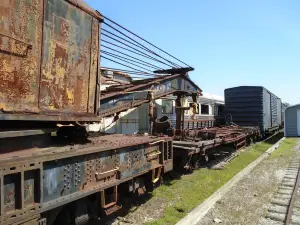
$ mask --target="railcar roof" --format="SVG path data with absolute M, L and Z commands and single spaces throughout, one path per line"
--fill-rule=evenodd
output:
M 81 0 L 64 0 L 67 1 L 81 9 L 85 11 L 94 17 L 102 21 L 103 19 L 102 15 L 97 11 L 88 5 L 85 1 Z
M 190 79 L 185 75 L 179 74 L 175 74 L 177 75 L 169 75 L 146 79 L 132 81 L 130 84 L 120 85 L 113 86 L 108 88 L 105 91 L 101 92 L 101 100 L 112 97 L 116 96 L 121 95 L 129 91 L 132 91 L 144 88 L 148 88 L 152 85 L 156 83 L 162 82 L 162 81 L 174 79 L 178 77 L 182 77 L 187 80 L 193 85 L 194 85 L 197 90 L 197 91 L 200 95 L 202 92 L 202 90 Z

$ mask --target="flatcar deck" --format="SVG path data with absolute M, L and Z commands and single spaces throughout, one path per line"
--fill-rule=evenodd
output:
M 127 147 L 138 145 L 155 143 L 156 142 L 171 140 L 171 139 L 167 137 L 147 136 L 126 135 L 120 134 L 113 134 L 111 135 L 106 135 L 97 137 L 93 137 L 89 138 L 87 142 L 78 144 L 71 143 L 71 144 L 56 143 L 49 147 L 32 147 L 27 149 L 23 149 L 16 151 L 6 153 L 5 148 L 7 147 L 4 145 L 0 146 L 0 160 L 2 163 L 6 161 L 15 160 L 13 161 L 25 160 L 33 156 L 35 160 L 42 157 L 47 157 L 47 159 L 62 158 L 67 158 L 67 157 L 83 155 L 91 153 L 100 152 Z M 13 139 L 10 141 L 15 142 Z

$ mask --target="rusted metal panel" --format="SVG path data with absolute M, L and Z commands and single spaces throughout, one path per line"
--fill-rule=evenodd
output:
M 19 173 L 15 173 L 17 174 L 11 174 L 4 176 L 4 197 L 3 195 L 4 203 L 4 211 L 5 213 L 12 212 L 16 210 L 21 209 L 21 174 Z
M 39 174 L 38 170 L 35 170 L 31 171 L 26 171 L 24 174 L 24 207 L 29 207 L 33 205 L 39 201 L 39 191 L 40 193 L 39 186 Z
M 112 151 L 106 151 L 73 158 L 52 161 L 45 163 L 43 175 L 43 199 L 44 203 L 50 202 L 52 201 L 79 191 L 84 191 L 92 189 L 96 187 L 103 187 L 118 182 L 123 179 L 134 177 L 147 172 L 152 169 L 161 166 L 160 162 L 162 157 L 161 143 L 147 148 L 144 144 L 135 146 L 117 149 Z
M 85 179 L 84 161 L 84 157 L 78 157 L 74 158 L 56 161 L 52 161 L 45 164 L 43 174 L 43 201 L 46 202 L 65 196 L 83 189 L 83 184 Z
M 92 16 L 91 16 L 65 1 L 59 0 L 47 0 L 45 8 L 44 34 L 42 72 L 40 90 L 40 107 L 45 110 L 77 112 L 87 113 L 90 72 L 91 56 L 91 52 Z
M 165 171 L 172 169 L 172 158 L 173 154 L 172 150 L 171 139 L 166 137 L 136 136 L 118 134 L 91 138 L 89 143 L 83 144 L 64 146 L 49 145 L 41 146 L 32 140 L 33 144 L 25 149 L 13 152 L 3 153 L 0 156 L 0 201 L 0 224 L 11 224 L 25 220 L 46 211 L 60 206 L 100 191 L 106 190 L 107 188 L 116 187 L 121 184 L 151 171 L 155 170 L 162 172 L 166 165 Z M 6 145 L 0 149 L 4 149 L 10 145 Z
M 43 1 L 37 0 L 1 0 L 0 9 L 0 93 L 0 109 L 3 111 L 15 111 L 38 112 L 38 97 L 39 75 L 42 37 Z
M 102 16 L 81 1 L 51 0 L 2 0 L 0 6 L 0 110 L 6 115 L 0 120 L 21 120 L 33 114 L 39 116 L 28 120 L 65 120 L 64 115 L 68 116 L 67 120 L 90 121 L 91 116 L 96 113 L 96 99 L 97 95 L 96 84 L 98 78 L 99 48 L 99 33 Z M 93 121 L 98 120 L 94 116 Z
M 95 107 L 96 89 L 96 85 L 98 72 L 99 60 L 99 47 L 100 49 L 99 42 L 99 31 L 100 33 L 99 26 L 99 22 L 95 19 L 93 19 L 92 28 L 92 35 L 91 54 L 90 72 L 89 85 L 89 93 L 88 112 L 91 113 L 95 113 Z M 100 72 L 99 75 L 100 77 Z
M 120 153 L 120 173 L 121 179 L 124 178 L 131 177 L 144 171 L 150 170 L 151 166 L 152 165 L 148 163 L 147 160 L 144 149 L 139 147 L 135 147 L 133 148 L 123 149 Z

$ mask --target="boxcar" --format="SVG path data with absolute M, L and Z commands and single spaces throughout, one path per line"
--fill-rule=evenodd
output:
M 272 132 L 282 126 L 282 117 L 281 115 L 282 111 L 281 99 L 269 91 L 265 88 L 260 86 L 241 86 L 225 89 L 225 114 L 231 117 L 233 122 L 238 125 L 243 126 L 256 126 L 260 127 L 261 134 L 263 138 L 268 132 Z

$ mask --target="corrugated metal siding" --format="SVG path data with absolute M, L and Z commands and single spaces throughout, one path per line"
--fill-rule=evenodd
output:
M 280 127 L 282 124 L 282 106 L 281 99 L 277 98 L 277 121 Z
M 271 127 L 273 127 L 278 126 L 278 122 L 277 109 L 277 97 L 273 94 L 271 94 L 271 114 L 272 122 Z
M 264 115 L 263 113 L 264 121 L 263 129 L 267 129 L 271 128 L 272 124 L 271 111 L 271 93 L 269 92 L 265 89 L 263 89 L 263 109 Z
M 225 90 L 225 114 L 231 114 L 233 122 L 241 126 L 259 126 L 262 130 L 264 129 L 263 104 L 263 87 L 251 87 L 243 86 L 241 87 L 230 88 Z
M 255 86 L 241 86 L 239 87 L 230 88 L 225 90 L 225 114 L 231 114 L 233 122 L 241 126 L 259 126 L 262 132 L 273 127 L 279 126 L 281 123 L 281 103 L 280 99 L 278 100 L 277 96 L 267 90 L 263 87 Z
M 286 109 L 285 112 L 285 125 L 284 123 L 285 129 L 285 136 L 290 137 L 294 137 L 298 136 L 297 131 L 297 110 L 300 109 L 300 106 L 294 106 L 296 107 L 291 107 Z

